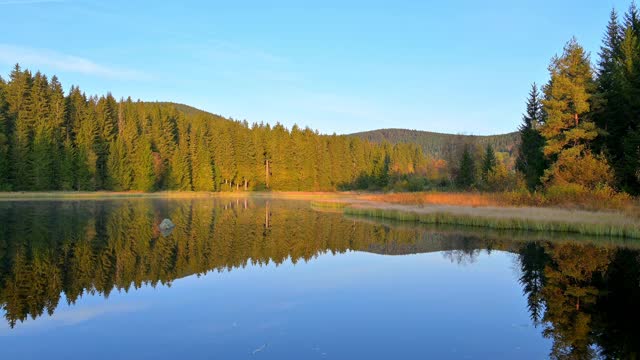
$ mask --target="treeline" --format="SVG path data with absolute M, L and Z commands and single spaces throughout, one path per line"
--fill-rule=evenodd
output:
M 589 56 L 574 38 L 565 45 L 562 54 L 553 58 L 549 67 L 550 79 L 540 91 L 536 85 L 532 86 L 520 131 L 521 139 L 517 167 L 530 189 L 556 187 L 570 188 L 574 191 L 591 191 L 604 188 L 613 188 L 635 194 L 640 192 L 640 13 L 633 2 L 621 22 L 616 12 L 612 10 L 599 55 L 597 65 L 592 67 Z
M 74 85 L 66 95 L 59 81 L 55 76 L 50 79 L 38 72 L 34 74 L 16 65 L 7 81 L 0 79 L 0 190 L 26 191 L 37 190 L 84 190 L 145 191 L 168 190 L 198 191 L 293 190 L 329 190 L 359 188 L 385 188 L 394 176 L 424 175 L 429 172 L 430 163 L 418 146 L 411 144 L 374 144 L 354 137 L 321 135 L 307 128 L 303 129 L 296 126 L 289 130 L 278 123 L 274 126 L 235 121 L 168 103 L 147 103 L 125 99 L 117 100 L 111 95 L 88 97 Z

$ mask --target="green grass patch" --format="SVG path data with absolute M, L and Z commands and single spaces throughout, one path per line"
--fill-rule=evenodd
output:
M 455 214 L 444 211 L 436 211 L 423 213 L 419 212 L 379 208 L 345 207 L 343 211 L 349 215 L 370 217 L 428 224 L 458 225 L 462 226 L 481 227 L 502 230 L 516 230 L 575 233 L 583 235 L 617 237 L 640 239 L 640 225 L 636 222 L 625 222 L 621 221 L 612 223 L 600 222 L 594 223 L 577 221 L 545 220 L 537 218 L 513 217 L 504 216 L 496 217 L 482 215 L 482 210 L 478 209 L 478 214 Z

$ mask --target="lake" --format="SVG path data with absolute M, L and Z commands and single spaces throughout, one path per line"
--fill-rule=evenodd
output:
M 640 242 L 611 239 L 597 239 L 566 235 L 496 231 L 459 227 L 422 226 L 347 217 L 340 213 L 314 208 L 306 201 L 242 199 L 30 201 L 0 202 L 0 336 L 4 359 L 172 359 L 176 358 L 197 359 L 452 359 L 637 358 L 640 353 Z M 167 217 L 176 225 L 171 231 L 161 231 L 158 224 Z

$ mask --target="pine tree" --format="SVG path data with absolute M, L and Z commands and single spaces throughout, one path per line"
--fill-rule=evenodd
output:
M 9 144 L 10 139 L 9 126 L 8 104 L 6 100 L 5 89 L 6 85 L 4 79 L 0 78 L 0 191 L 6 191 L 11 189 L 10 179 Z
M 484 156 L 482 160 L 482 166 L 481 173 L 482 179 L 486 184 L 488 179 L 488 174 L 495 168 L 497 164 L 497 160 L 493 148 L 491 144 L 487 144 L 486 150 Z
M 155 177 L 153 163 L 154 159 L 153 158 L 150 141 L 145 136 L 141 136 L 134 146 L 133 159 L 132 161 L 133 165 L 133 177 L 132 188 L 136 190 L 147 192 L 152 191 L 155 183 Z
M 475 184 L 476 180 L 476 173 L 475 162 L 471 153 L 468 145 L 464 145 L 464 149 L 462 155 L 460 159 L 458 173 L 456 177 L 456 184 L 459 188 L 464 189 L 469 189 Z
M 639 177 L 640 171 L 640 15 L 634 2 L 625 16 L 625 27 L 624 36 L 620 48 L 621 85 L 620 98 L 624 101 L 616 106 L 623 115 L 617 127 L 616 139 L 618 145 L 614 165 L 620 186 L 627 191 L 636 194 L 640 193 L 640 181 Z
M 191 178 L 191 166 L 189 150 L 189 132 L 188 127 L 185 121 L 179 119 L 178 124 L 178 140 L 177 147 L 173 153 L 173 156 L 170 162 L 169 179 L 169 189 L 184 191 L 192 191 L 193 189 Z
M 60 189 L 66 191 L 77 189 L 76 178 L 76 152 L 72 142 L 70 136 L 67 136 L 63 143 L 60 155 L 60 163 L 58 167 L 59 185 Z
M 208 135 L 205 127 L 203 123 L 198 123 L 192 129 L 190 137 L 191 141 L 190 146 L 190 156 L 192 167 L 192 183 L 194 191 L 214 191 L 214 172 L 212 163 L 212 159 L 209 153 L 209 148 L 207 140 Z
M 12 152 L 11 161 L 13 172 L 12 180 L 15 190 L 29 190 L 31 187 L 31 182 L 32 178 L 31 173 L 30 159 L 33 141 L 33 129 L 34 125 L 33 112 L 33 104 L 31 95 L 31 91 L 33 80 L 31 75 L 28 71 L 20 72 L 20 68 L 17 65 L 11 75 L 11 86 L 8 86 L 8 90 L 10 111 L 13 115 L 14 119 L 13 139 L 11 149 Z
M 618 21 L 618 16 L 614 8 L 612 9 L 607 27 L 599 55 L 597 86 L 596 92 L 593 97 L 592 103 L 593 119 L 601 134 L 594 142 L 594 148 L 598 150 L 603 150 L 609 153 L 611 159 L 615 163 L 617 154 L 619 154 L 619 142 L 615 140 L 619 133 L 620 129 L 621 117 L 619 102 L 621 98 L 620 89 L 619 62 L 623 32 Z
M 66 117 L 66 101 L 62 85 L 56 75 L 51 78 L 49 92 L 49 103 L 51 114 L 49 118 L 50 124 L 52 131 L 52 148 L 51 156 L 53 159 L 52 173 L 53 171 L 52 185 L 54 189 L 62 189 L 62 179 L 61 168 L 65 155 L 64 143 L 67 137 L 67 130 L 65 125 Z
M 54 137 L 54 131 L 53 124 L 51 120 L 52 113 L 50 105 L 49 90 L 49 85 L 46 76 L 36 72 L 33 84 L 31 94 L 32 111 L 31 115 L 33 123 L 33 142 L 29 158 L 31 171 L 31 179 L 30 183 L 32 189 L 42 191 L 56 188 L 53 185 L 55 144 L 53 143 Z
M 92 191 L 97 189 L 98 184 L 96 179 L 97 171 L 96 167 L 98 156 L 95 149 L 99 146 L 99 131 L 96 120 L 95 99 L 91 99 L 81 110 L 82 112 L 79 116 L 75 137 L 76 137 L 76 166 L 77 186 L 78 190 Z
M 529 189 L 532 190 L 541 184 L 541 179 L 547 166 L 543 151 L 545 143 L 544 139 L 538 130 L 543 123 L 542 105 L 540 101 L 540 94 L 536 84 L 534 83 L 529 94 L 526 112 L 523 116 L 523 123 L 519 126 L 520 140 L 516 165 L 516 169 L 522 174 Z
M 108 188 L 117 191 L 125 191 L 131 189 L 133 180 L 133 166 L 131 163 L 131 157 L 133 148 L 128 148 L 123 136 L 121 136 L 111 143 L 109 151 L 110 155 L 107 162 L 107 168 L 109 176 Z

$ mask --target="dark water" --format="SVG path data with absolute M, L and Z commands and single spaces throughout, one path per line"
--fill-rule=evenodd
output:
M 382 359 L 386 358 L 445 359 L 639 358 L 640 349 L 640 245 L 633 242 L 485 231 L 460 228 L 417 227 L 404 224 L 378 223 L 311 209 L 309 203 L 242 200 L 120 200 L 116 201 L 0 202 L 0 313 L 4 319 L 0 325 L 1 359 L 175 359 Z M 170 218 L 177 226 L 165 237 L 157 228 L 163 218 Z

